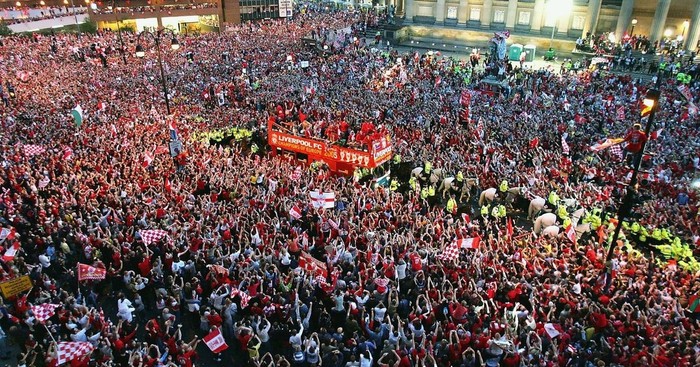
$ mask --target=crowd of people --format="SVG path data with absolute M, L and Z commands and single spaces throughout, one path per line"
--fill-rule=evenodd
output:
M 0 13 L 0 19 L 4 24 L 8 25 L 24 23 L 42 20 L 51 19 L 80 14 L 86 14 L 89 10 L 85 7 L 71 7 L 65 6 L 63 7 L 48 7 L 34 8 L 24 7 L 20 8 L 12 7 L 2 9 Z
M 590 147 L 608 138 L 629 136 L 650 85 L 625 75 L 608 75 L 600 71 L 559 74 L 547 69 L 497 68 L 507 88 L 490 90 L 483 85 L 483 70 L 468 62 L 439 55 L 378 49 L 358 32 L 364 19 L 357 13 L 320 14 L 310 11 L 288 20 L 269 20 L 230 27 L 221 33 L 181 37 L 179 50 L 162 49 L 172 115 L 166 115 L 156 55 L 133 57 L 137 34 L 123 33 L 129 56 L 123 63 L 116 34 L 6 37 L 0 50 L 2 131 L 0 135 L 2 255 L 0 277 L 4 282 L 28 275 L 33 286 L 14 295 L 3 286 L 0 316 L 0 358 L 15 358 L 20 366 L 210 366 L 691 366 L 700 364 L 699 270 L 686 255 L 681 262 L 654 246 L 672 243 L 698 255 L 698 200 L 692 186 L 700 168 L 697 80 L 687 84 L 690 101 L 678 92 L 676 80 L 663 77 L 654 137 L 649 137 L 638 201 L 618 243 L 611 243 L 615 215 L 630 175 L 624 159 L 609 149 L 593 152 Z M 422 180 L 403 180 L 389 187 L 358 182 L 314 164 L 312 170 L 291 158 L 236 141 L 224 146 L 189 137 L 233 126 L 265 138 L 268 123 L 309 138 L 355 142 L 375 132 L 391 135 L 395 166 L 410 164 L 428 171 Z M 527 199 L 560 197 L 587 211 L 589 228 L 571 236 L 565 228 L 550 237 L 534 231 L 531 219 L 509 204 L 505 217 L 477 205 L 478 194 L 451 206 L 431 194 L 431 169 L 478 183 L 478 191 L 494 188 Z M 317 208 L 308 196 L 312 190 L 335 193 L 333 208 Z M 74 57 L 76 50 L 96 46 L 102 49 L 103 63 Z M 229 348 L 213 347 L 209 337 L 220 333 Z M 176 136 L 183 148 L 172 157 L 167 143 Z M 301 38 L 313 35 L 320 45 L 309 48 Z M 495 195 L 494 208 L 507 202 L 505 195 Z M 81 275 L 79 263 L 90 267 L 92 276 Z M 606 261 L 607 246 L 615 248 L 612 260 Z M 466 114 L 463 91 L 471 91 Z M 66 341 L 79 348 L 66 353 Z

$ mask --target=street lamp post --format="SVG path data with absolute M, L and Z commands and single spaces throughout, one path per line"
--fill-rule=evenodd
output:
M 629 217 L 633 205 L 633 201 L 636 194 L 637 177 L 646 145 L 646 141 L 642 143 L 640 151 L 635 154 L 633 158 L 633 169 L 632 176 L 629 183 L 617 214 L 617 222 L 606 258 L 606 265 L 611 272 L 611 261 L 617 246 L 617 242 L 624 220 Z M 649 136 L 654 120 L 655 114 L 659 107 L 660 89 L 662 79 L 662 75 L 657 75 L 657 79 L 655 88 L 648 91 L 644 101 L 644 106 L 651 109 L 648 118 L 645 128 L 645 136 Z
M 634 20 L 633 18 L 631 22 L 632 26 L 631 29 L 630 36 L 633 36 L 634 34 L 634 30 L 636 25 L 638 21 L 635 17 Z
M 120 20 L 117 13 L 115 4 L 115 0 L 113 0 L 112 3 L 112 10 L 114 13 L 116 22 L 117 22 L 118 33 L 118 37 L 120 44 L 121 49 L 120 50 L 124 65 L 128 64 L 127 63 L 125 52 L 125 48 L 122 36 L 122 33 L 120 24 Z
M 146 31 L 145 30 L 140 33 L 137 40 L 136 53 L 136 57 L 143 58 L 145 55 L 145 49 L 141 42 L 143 38 L 152 38 L 157 52 L 157 57 L 160 73 L 162 86 L 165 98 L 167 115 L 171 115 L 167 81 L 163 65 L 161 50 L 160 46 L 162 37 L 168 35 L 171 39 L 171 48 L 175 50 L 179 49 L 179 43 L 173 31 L 166 29 L 161 29 L 154 32 Z

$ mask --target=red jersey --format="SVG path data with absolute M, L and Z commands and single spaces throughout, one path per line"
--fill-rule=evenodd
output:
M 647 135 L 643 132 L 638 130 L 634 130 L 627 134 L 625 140 L 628 144 L 626 149 L 633 153 L 638 153 L 641 149 L 643 144 L 647 141 Z

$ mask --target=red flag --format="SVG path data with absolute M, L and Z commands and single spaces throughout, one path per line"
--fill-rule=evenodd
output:
M 326 268 L 326 264 L 321 261 L 314 258 L 306 252 L 302 252 L 302 253 L 299 259 L 299 266 L 303 268 L 306 271 L 314 275 L 321 276 L 326 279 L 328 273 Z
M 292 218 L 297 220 L 301 218 L 302 216 L 302 215 L 301 211 L 297 205 L 295 205 L 290 209 L 289 213 Z
M 3 261 L 8 262 L 13 260 L 19 250 L 20 246 L 19 242 L 15 242 L 14 244 L 7 249 L 2 257 Z
M 538 137 L 536 137 L 532 139 L 529 144 L 530 149 L 533 149 L 537 147 L 539 143 L 539 141 Z
M 12 240 L 15 238 L 16 232 L 15 228 L 2 228 L 0 231 L 0 241 L 8 240 Z
M 655 140 L 658 139 L 661 134 L 663 130 L 663 128 L 662 128 L 658 130 L 653 132 L 650 134 L 650 138 L 651 140 Z
M 151 165 L 151 164 L 153 160 L 154 159 L 152 154 L 150 153 L 145 153 L 143 160 L 142 166 L 145 168 L 146 168 Z
M 570 225 L 566 228 L 565 233 L 568 239 L 575 245 L 576 245 L 577 241 L 575 228 L 574 228 L 572 224 L 568 224 Z
M 471 238 L 467 238 L 456 240 L 455 241 L 459 248 L 471 249 L 475 249 L 479 247 L 480 241 L 480 237 L 475 237 Z
M 172 186 L 170 181 L 168 177 L 166 177 L 164 183 L 164 188 L 167 193 L 171 193 L 172 191 Z
M 59 342 L 57 346 L 57 353 L 58 365 L 60 365 L 67 362 L 71 362 L 75 360 L 79 360 L 90 354 L 95 348 L 90 342 Z
M 441 253 L 437 255 L 437 258 L 444 261 L 453 261 L 459 257 L 460 245 L 459 240 L 455 240 L 455 241 L 448 245 L 444 249 Z
M 169 151 L 167 147 L 163 146 L 157 146 L 154 153 L 155 155 L 168 153 Z
M 63 159 L 66 160 L 71 160 L 73 155 L 73 151 L 71 147 L 64 145 L 63 148 Z
M 105 279 L 106 275 L 106 269 L 102 268 L 98 268 L 84 264 L 78 263 L 78 281 L 87 280 L 98 280 Z
M 513 218 L 509 217 L 507 219 L 507 234 L 511 239 L 513 236 L 514 231 L 513 226 L 512 219 Z
M 55 308 L 61 306 L 57 304 L 43 303 L 45 304 L 31 306 L 31 310 L 37 320 L 43 323 L 50 318 L 55 314 Z
M 625 111 L 624 106 L 619 106 L 617 110 L 617 119 L 620 120 L 624 120 L 625 118 Z
M 216 274 L 222 274 L 227 275 L 229 274 L 229 270 L 226 268 L 220 265 L 211 265 L 211 266 L 210 270 Z
M 693 313 L 695 313 L 700 312 L 700 295 L 698 294 L 694 294 L 696 295 L 691 296 L 689 300 L 688 306 L 688 310 Z

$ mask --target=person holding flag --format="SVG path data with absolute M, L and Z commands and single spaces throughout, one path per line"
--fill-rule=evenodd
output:
M 633 129 L 625 136 L 624 140 L 628 145 L 624 148 L 628 153 L 627 158 L 628 164 L 633 162 L 632 159 L 633 155 L 639 153 L 646 142 L 648 138 L 645 132 L 641 131 L 641 125 L 637 122 L 633 127 Z

